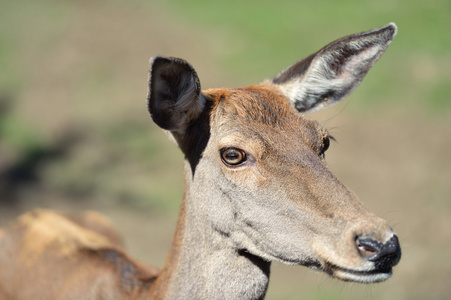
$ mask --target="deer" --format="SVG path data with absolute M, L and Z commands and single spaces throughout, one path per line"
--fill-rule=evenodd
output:
M 326 129 L 317 121 L 307 117 L 307 113 L 330 107 L 350 94 L 360 83 L 369 70 L 385 51 L 397 33 L 396 25 L 391 23 L 373 30 L 350 35 L 334 41 L 313 54 L 293 64 L 271 79 L 259 84 L 237 88 L 216 88 L 202 91 L 197 73 L 188 62 L 180 58 L 157 56 L 151 57 L 148 84 L 147 106 L 152 120 L 172 137 L 184 155 L 184 191 L 173 241 L 164 266 L 160 270 L 133 260 L 125 251 L 110 225 L 93 217 L 89 222 L 77 220 L 53 211 L 39 210 L 26 213 L 9 227 L 0 232 L 0 296 L 6 299 L 264 299 L 269 283 L 271 263 L 276 262 L 289 265 L 299 265 L 322 271 L 339 280 L 363 283 L 381 282 L 390 278 L 401 257 L 401 249 L 398 237 L 386 221 L 367 210 L 357 196 L 334 176 L 326 164 L 325 155 L 332 138 Z

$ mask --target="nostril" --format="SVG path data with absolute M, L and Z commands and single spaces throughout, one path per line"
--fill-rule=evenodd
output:
M 375 263 L 376 268 L 381 269 L 386 268 L 390 268 L 398 263 L 401 257 L 401 251 L 398 238 L 395 234 L 391 239 L 384 244 L 380 242 L 367 237 L 357 237 L 355 241 L 358 250 L 361 256 L 365 260 L 370 261 Z
M 378 256 L 378 253 L 380 253 L 382 245 L 382 243 L 376 241 L 370 238 L 367 238 L 357 237 L 355 242 L 358 250 L 362 258 L 366 260 L 372 261 L 374 257 Z
M 361 256 L 365 259 L 367 259 L 372 256 L 376 254 L 377 250 L 373 245 L 370 245 L 364 240 L 357 239 L 356 241 L 356 245 L 359 252 Z

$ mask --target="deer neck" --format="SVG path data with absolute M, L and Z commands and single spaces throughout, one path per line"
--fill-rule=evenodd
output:
M 269 281 L 270 263 L 241 249 L 236 249 L 227 234 L 218 231 L 201 216 L 205 213 L 202 207 L 198 202 L 203 200 L 193 189 L 190 165 L 186 162 L 185 169 L 185 190 L 177 225 L 171 248 L 164 267 L 152 287 L 151 292 L 151 299 L 264 299 Z

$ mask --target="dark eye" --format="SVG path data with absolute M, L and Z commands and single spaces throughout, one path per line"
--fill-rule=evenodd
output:
M 242 150 L 235 148 L 224 148 L 220 150 L 220 152 L 222 161 L 227 165 L 232 166 L 236 166 L 246 161 L 247 157 L 246 158 L 246 153 Z
M 323 138 L 322 147 L 320 152 L 320 156 L 325 156 L 325 153 L 328 149 L 330 145 L 330 138 L 332 137 L 328 136 L 326 136 Z

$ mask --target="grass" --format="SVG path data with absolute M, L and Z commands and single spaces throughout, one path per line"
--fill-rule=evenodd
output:
M 334 39 L 352 33 L 381 26 L 394 20 L 399 27 L 399 33 L 393 44 L 373 71 L 375 80 L 368 79 L 365 83 L 365 91 L 357 91 L 356 97 L 367 99 L 358 103 L 363 111 L 371 109 L 381 93 L 388 94 L 386 102 L 402 106 L 412 104 L 438 112 L 444 112 L 451 102 L 451 75 L 448 71 L 451 66 L 450 50 L 451 46 L 451 37 L 447 31 L 451 26 L 451 5 L 449 1 L 368 1 L 240 1 L 236 0 L 224 2 L 196 0 L 192 1 L 172 0 L 170 5 L 180 17 L 200 29 L 207 28 L 213 38 L 219 39 L 217 35 L 224 39 L 218 57 L 222 67 L 240 82 L 252 83 L 263 79 L 261 73 L 269 77 L 278 73 L 280 69 L 313 52 Z M 410 86 L 421 87 L 421 92 L 413 95 L 409 92 Z M 433 78 L 421 78 L 421 72 L 430 72 Z M 427 65 L 417 59 L 428 59 Z M 425 99 L 437 99 L 432 101 L 425 101 Z M 406 100 L 406 91 L 410 98 Z

